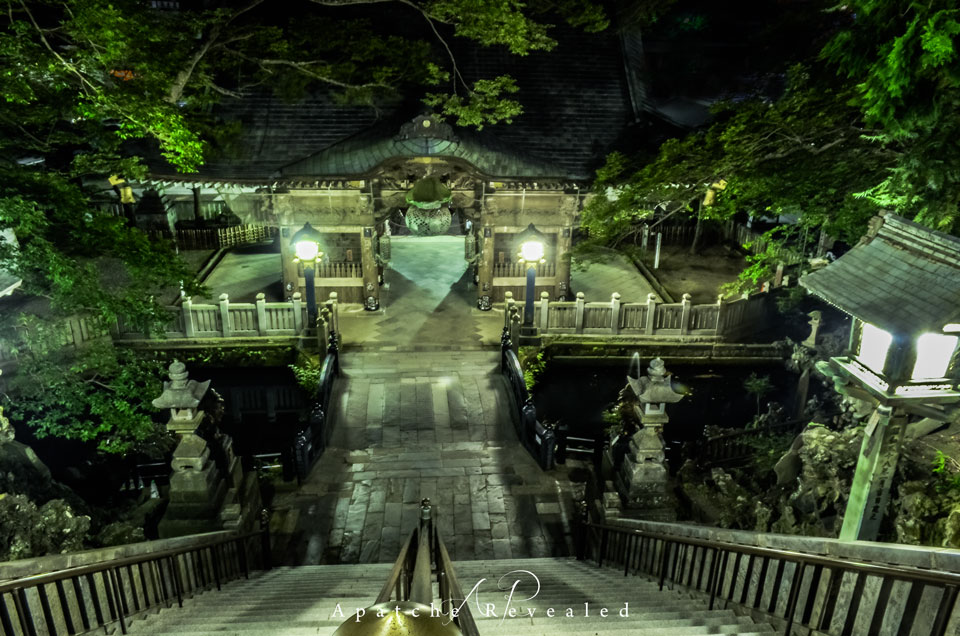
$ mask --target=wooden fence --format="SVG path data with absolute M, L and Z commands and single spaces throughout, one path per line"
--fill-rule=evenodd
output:
M 180 249 L 217 249 L 262 242 L 270 240 L 277 234 L 277 228 L 269 226 L 255 225 L 242 225 L 220 228 L 194 229 L 178 229 L 174 238 L 167 232 L 149 232 L 152 238 L 175 239 Z
M 307 308 L 299 293 L 294 293 L 291 302 L 267 302 L 261 292 L 254 303 L 231 303 L 226 294 L 221 294 L 217 304 L 195 304 L 187 297 L 179 307 L 167 307 L 170 318 L 163 335 L 168 339 L 209 339 L 290 337 L 303 335 L 307 324 Z M 64 321 L 58 343 L 62 347 L 76 347 L 97 339 L 111 337 L 116 343 L 156 339 L 154 335 L 120 320 L 109 329 L 96 329 L 91 322 L 81 317 Z M 321 305 L 318 336 L 325 344 L 328 340 L 330 331 L 338 331 L 338 295 L 331 292 L 330 299 Z M 6 334 L 0 334 L 0 367 L 16 365 L 18 348 L 22 346 L 22 339 L 17 329 L 9 329 Z
M 717 303 L 693 305 L 689 294 L 684 294 L 681 303 L 660 303 L 654 294 L 649 294 L 645 303 L 621 302 L 620 294 L 613 293 L 609 302 L 586 302 L 583 292 L 578 293 L 575 301 L 552 302 L 544 291 L 539 301 L 534 304 L 533 324 L 539 328 L 541 334 L 556 334 L 639 335 L 657 337 L 675 337 L 690 336 L 734 338 L 761 328 L 767 320 L 769 309 L 769 294 L 761 293 L 729 302 L 720 299 Z M 516 302 L 509 291 L 505 304 L 505 318 L 511 315 L 510 307 Z M 522 317 L 523 307 L 518 305 Z
M 110 331 L 97 326 L 94 322 L 85 318 L 73 318 L 65 321 L 58 327 L 53 344 L 62 348 L 70 348 L 110 336 Z M 0 337 L 0 366 L 11 364 L 16 362 L 18 356 L 17 351 L 22 345 L 22 327 L 7 329 Z
M 171 318 L 165 333 L 167 338 L 227 338 L 293 336 L 300 334 L 305 326 L 305 306 L 296 292 L 290 302 L 266 302 L 264 293 L 258 293 L 254 303 L 231 303 L 227 294 L 220 294 L 218 304 L 195 304 L 190 297 L 184 299 L 181 306 L 168 308 Z M 149 335 L 120 322 L 114 334 L 116 340 L 137 340 L 145 338 Z
M 521 278 L 526 276 L 528 266 L 523 263 L 509 263 L 494 263 L 493 276 L 497 278 Z M 556 275 L 556 264 L 552 262 L 545 263 L 536 265 L 536 273 L 537 277 L 552 277 Z
M 747 249 L 753 254 L 759 254 L 765 252 L 771 243 L 762 238 L 762 234 L 740 223 L 729 221 L 725 228 L 724 235 L 728 240 L 735 241 L 739 246 L 751 245 Z M 778 260 L 789 266 L 801 263 L 805 260 L 804 255 L 788 247 L 782 246 L 775 246 L 774 253 Z

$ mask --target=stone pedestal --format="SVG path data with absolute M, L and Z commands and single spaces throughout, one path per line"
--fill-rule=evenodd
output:
M 673 496 L 668 472 L 665 461 L 663 440 L 658 426 L 645 425 L 631 439 L 629 452 L 625 458 L 617 475 L 618 481 L 618 490 L 623 494 L 626 501 L 623 514 L 630 517 L 658 521 L 676 521 L 675 499 Z
M 618 489 L 625 501 L 623 516 L 658 521 L 676 521 L 676 501 L 673 495 L 665 459 L 662 428 L 670 420 L 665 409 L 667 403 L 675 403 L 684 397 L 673 390 L 662 360 L 658 358 L 650 362 L 647 377 L 627 376 L 628 386 L 640 404 L 633 407 L 642 427 L 630 439 L 629 450 L 615 475 Z M 640 374 L 638 363 L 636 373 Z
M 875 541 L 890 498 L 890 490 L 900 453 L 907 417 L 901 412 L 896 412 L 888 406 L 878 406 L 868 422 L 848 500 L 839 537 L 842 541 Z
M 170 480 L 170 503 L 159 525 L 159 535 L 163 538 L 218 530 L 222 529 L 220 512 L 227 490 L 227 485 L 211 458 L 211 454 L 206 442 L 191 431 L 183 436 L 174 453 L 171 464 L 174 472 Z

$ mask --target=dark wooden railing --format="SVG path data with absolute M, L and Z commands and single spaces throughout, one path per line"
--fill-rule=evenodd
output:
M 408 537 L 396 560 L 389 576 L 376 599 L 375 604 L 385 603 L 389 601 L 411 601 L 427 605 L 434 604 L 432 571 L 436 572 L 440 613 L 449 617 L 459 628 L 463 636 L 478 636 L 478 629 L 455 573 L 452 560 L 434 522 L 434 512 L 427 498 L 421 502 L 420 524 Z
M 501 372 L 509 387 L 517 412 L 513 418 L 517 434 L 522 443 L 538 462 L 542 469 L 548 470 L 554 467 L 555 458 L 556 436 L 555 427 L 542 424 L 537 418 L 536 409 L 532 397 L 527 389 L 519 359 L 513 350 L 509 329 L 504 327 L 501 339 Z
M 182 606 L 183 599 L 198 591 L 216 588 L 231 580 L 248 577 L 251 567 L 270 568 L 269 535 L 266 527 L 261 531 L 241 535 L 222 533 L 215 535 L 196 535 L 194 540 L 180 547 L 20 578 L 0 583 L 0 624 L 4 635 L 24 636 L 75 634 L 103 628 L 108 633 L 118 625 L 122 633 L 126 634 L 129 620 L 139 614 L 161 607 Z
M 817 633 L 844 636 L 854 634 L 883 634 L 944 636 L 955 608 L 960 581 L 960 574 L 849 560 L 778 549 L 742 545 L 594 523 L 582 521 L 578 557 L 623 570 L 625 576 L 631 573 L 656 577 L 662 590 L 665 584 L 699 591 L 709 596 L 710 610 L 718 603 L 739 606 L 772 621 L 784 635 Z M 900 603 L 896 613 L 887 611 L 895 605 L 891 596 L 895 586 Z M 920 611 L 922 599 L 929 611 Z M 864 590 L 870 579 L 871 592 Z M 860 603 L 866 597 L 872 597 L 870 602 Z
M 338 336 L 335 331 L 330 331 L 327 351 L 322 364 L 318 389 L 305 426 L 295 434 L 292 451 L 298 483 L 307 477 L 316 460 L 322 455 L 323 451 L 329 444 L 332 431 L 330 424 L 330 414 L 332 406 L 332 392 L 334 381 L 340 374 L 339 345 Z
M 757 454 L 756 442 L 765 437 L 797 433 L 809 419 L 796 419 L 760 428 L 739 430 L 689 444 L 686 450 L 687 456 L 695 459 L 702 468 L 717 466 L 734 466 L 744 464 Z

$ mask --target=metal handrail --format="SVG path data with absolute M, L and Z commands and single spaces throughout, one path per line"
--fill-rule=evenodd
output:
M 270 569 L 268 528 L 259 532 L 223 535 L 212 538 L 202 535 L 182 546 L 19 578 L 0 583 L 0 626 L 5 634 L 15 634 L 14 621 L 23 635 L 35 635 L 42 624 L 46 633 L 55 636 L 62 632 L 73 634 L 119 623 L 122 633 L 127 634 L 127 619 L 157 606 L 171 607 L 174 599 L 181 608 L 183 597 L 194 591 L 215 586 L 218 591 L 224 582 L 249 575 L 248 540 L 260 536 L 261 568 Z M 40 611 L 39 621 L 35 615 L 38 604 Z
M 439 534 L 435 532 L 436 553 L 442 608 L 444 603 L 449 603 L 448 611 L 452 614 L 454 607 L 453 600 L 466 599 L 460 585 L 446 547 Z M 454 619 L 460 629 L 463 636 L 478 636 L 479 632 L 478 628 L 467 603 L 464 603 L 462 609 L 458 609 Z
M 439 586 L 440 613 L 449 617 L 460 629 L 462 636 L 480 636 L 468 604 L 455 605 L 455 601 L 463 601 L 464 597 L 447 550 L 433 519 L 433 510 L 427 498 L 421 503 L 421 520 L 419 528 L 412 530 L 398 556 L 388 578 L 376 599 L 375 605 L 393 600 L 402 601 L 412 601 L 426 605 L 433 605 L 432 578 L 434 565 Z
M 924 587 L 935 586 L 943 589 L 929 633 L 933 636 L 944 636 L 955 607 L 960 586 L 960 574 L 857 561 L 780 549 L 707 540 L 597 523 L 581 520 L 579 559 L 587 558 L 587 550 L 594 549 L 598 567 L 606 563 L 623 567 L 625 577 L 631 570 L 657 576 L 662 591 L 665 581 L 709 593 L 711 610 L 718 598 L 779 618 L 784 622 L 784 634 L 790 635 L 795 621 L 812 630 L 827 630 L 833 623 L 837 600 L 845 572 L 856 574 L 855 597 L 846 609 L 842 634 L 850 634 L 859 614 L 859 597 L 867 576 L 881 577 L 882 582 L 870 622 L 870 633 L 877 633 L 884 620 L 894 581 L 904 581 L 910 584 L 909 598 L 896 633 L 912 633 Z M 780 589 L 785 575 L 789 582 L 788 599 L 782 616 L 777 613 Z M 756 588 L 751 583 L 757 559 L 761 562 Z M 773 585 L 767 588 L 771 561 L 776 562 Z M 812 577 L 801 600 L 805 572 L 812 570 Z M 829 580 L 824 593 L 820 594 L 824 570 L 828 570 Z M 599 532 L 599 542 L 589 546 L 589 534 Z M 739 590 L 741 565 L 745 560 L 746 572 Z M 813 617 L 818 598 L 821 602 L 819 616 Z M 785 563 L 793 563 L 792 573 L 785 574 Z M 732 554 L 734 562 L 729 578 L 727 568 Z M 770 592 L 769 602 L 764 602 L 766 591 Z
M 398 598 L 404 594 L 402 587 L 403 579 L 401 577 L 405 574 L 405 570 L 409 563 L 409 557 L 410 549 L 419 530 L 414 530 L 409 535 L 400 552 L 388 577 L 376 599 L 375 604 L 383 603 L 392 599 L 394 590 L 397 590 Z

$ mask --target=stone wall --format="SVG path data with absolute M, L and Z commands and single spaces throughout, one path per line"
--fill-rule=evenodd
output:
M 833 539 L 732 530 L 701 526 L 622 519 L 616 525 L 675 536 L 746 546 L 768 548 L 847 560 L 852 562 L 878 564 L 960 574 L 960 550 L 902 545 L 864 541 L 845 542 Z M 843 621 L 854 597 L 858 599 L 860 611 L 852 634 L 867 634 L 870 630 L 870 619 L 881 592 L 882 580 L 875 576 L 866 576 L 861 593 L 855 596 L 855 576 L 849 573 L 845 575 L 838 594 L 830 628 L 824 632 L 811 631 L 798 625 L 814 575 L 809 567 L 805 573 L 799 596 L 800 602 L 793 634 L 840 634 L 843 629 Z M 928 635 L 943 592 L 933 585 L 924 588 L 918 599 L 910 600 L 910 586 L 905 582 L 896 580 L 890 590 L 886 613 L 879 633 L 883 636 L 909 636 L 898 631 L 899 621 L 909 604 L 918 601 L 915 623 L 910 635 Z M 755 618 L 770 622 L 781 629 L 788 599 L 791 576 L 796 565 L 785 561 L 779 587 L 774 616 L 722 600 L 719 606 L 753 614 Z M 750 582 L 744 582 L 746 567 L 736 569 L 730 566 L 727 571 L 723 589 L 735 589 L 735 599 L 746 583 L 752 599 L 759 581 L 760 567 L 753 568 Z M 814 618 L 819 617 L 825 603 L 829 576 L 824 572 L 819 581 L 812 612 Z M 771 562 L 760 607 L 768 607 L 774 587 L 771 583 L 777 562 Z M 960 634 L 960 602 L 955 607 L 946 630 L 947 634 Z M 687 558 L 704 559 L 704 551 L 700 550 L 693 554 L 688 553 Z
M 100 563 L 118 559 L 146 555 L 167 550 L 176 550 L 188 547 L 196 548 L 234 534 L 223 531 L 114 546 L 104 548 L 4 562 L 0 564 L 3 580 L 10 580 L 33 575 Z

